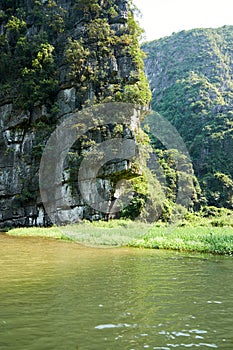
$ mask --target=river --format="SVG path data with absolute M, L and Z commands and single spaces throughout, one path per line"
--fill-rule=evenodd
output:
M 159 349 L 163 350 L 178 349 L 233 349 L 233 268 L 232 257 L 180 253 L 167 251 L 120 248 L 87 248 L 74 243 L 46 239 L 11 237 L 2 234 L 0 238 L 0 262 L 1 266 L 0 283 L 0 350 L 126 350 Z

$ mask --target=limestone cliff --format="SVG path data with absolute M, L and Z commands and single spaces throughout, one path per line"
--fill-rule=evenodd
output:
M 49 224 L 39 192 L 38 178 L 41 155 L 48 139 L 57 126 L 72 112 L 81 110 L 89 106 L 110 102 L 128 102 L 139 105 L 146 105 L 151 97 L 143 71 L 142 55 L 138 43 L 139 28 L 134 20 L 130 3 L 125 0 L 22 0 L 12 1 L 0 0 L 0 173 L 0 226 L 43 225 Z M 72 205 L 77 214 L 77 220 L 85 217 L 90 218 L 97 213 L 76 196 L 76 200 Z M 107 126 L 107 130 L 91 131 L 90 140 L 98 141 L 110 138 L 116 133 L 113 120 L 111 126 Z M 65 195 L 71 196 L 76 187 L 72 182 L 72 167 L 76 164 L 74 160 L 70 166 L 69 177 L 65 183 Z M 101 176 L 100 186 L 107 187 L 109 196 L 113 195 L 114 181 L 109 177 Z M 116 161 L 111 173 L 127 172 L 132 173 L 130 169 L 131 165 Z M 119 136 L 123 138 L 127 135 L 133 138 L 133 131 L 123 126 Z M 83 146 L 77 144 L 73 147 L 80 156 Z

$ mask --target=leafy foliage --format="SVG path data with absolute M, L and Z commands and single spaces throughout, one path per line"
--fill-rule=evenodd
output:
M 114 1 L 108 0 L 103 8 L 97 10 L 98 6 L 97 2 L 93 2 L 87 1 L 82 3 L 79 8 L 83 10 L 89 16 L 89 20 L 85 25 L 85 35 L 79 39 L 74 40 L 70 38 L 66 50 L 66 58 L 71 68 L 70 76 L 74 79 L 74 84 L 78 86 L 84 92 L 91 88 L 94 94 L 92 103 L 115 101 L 129 102 L 141 105 L 147 105 L 151 98 L 151 92 L 144 71 L 143 53 L 140 48 L 138 40 L 142 32 L 133 15 L 133 10 L 129 8 L 128 19 L 123 19 L 124 23 L 119 33 L 111 27 L 111 18 L 118 15 L 117 11 L 117 7 Z M 119 71 L 119 66 L 123 67 Z
M 79 96 L 80 102 L 77 107 L 82 107 L 89 100 L 93 103 L 105 102 L 110 100 L 123 101 L 146 105 L 151 97 L 150 90 L 144 74 L 143 54 L 139 46 L 138 40 L 142 32 L 133 16 L 134 6 L 130 3 L 123 8 L 115 0 L 107 0 L 100 6 L 97 0 L 74 1 L 68 10 L 60 5 L 58 1 L 52 0 L 45 1 L 37 0 L 29 4 L 25 0 L 20 1 L 2 1 L 0 7 L 0 19 L 3 29 L 0 38 L 0 80 L 1 90 L 5 92 L 9 90 L 14 91 L 17 96 L 17 105 L 21 108 L 28 109 L 41 102 L 48 106 L 52 106 L 59 88 L 59 67 L 64 64 L 69 66 L 69 72 L 65 79 L 65 84 L 74 85 L 80 91 Z M 121 23 L 120 29 L 111 25 L 117 22 Z M 74 27 L 81 25 L 75 34 Z
M 0 24 L 1 28 L 0 43 L 0 101 L 1 105 L 9 104 L 11 110 L 4 121 L 6 128 L 10 125 L 11 131 L 15 136 L 19 130 L 22 137 L 17 155 L 17 161 L 18 173 L 23 190 L 19 194 L 18 201 L 23 208 L 25 203 L 35 206 L 38 187 L 38 171 L 40 158 L 47 140 L 57 124 L 62 115 L 73 109 L 80 110 L 89 105 L 112 101 L 119 101 L 130 102 L 136 105 L 148 105 L 151 95 L 148 83 L 144 73 L 143 54 L 139 46 L 138 40 L 141 34 L 141 30 L 133 15 L 134 8 L 130 1 L 105 0 L 101 2 L 96 0 L 74 0 L 70 1 L 44 0 L 23 0 L 11 1 L 1 0 L 0 5 Z M 71 107 L 67 101 L 66 91 L 73 91 Z M 9 147 L 3 143 L 4 151 L 9 153 Z M 11 153 L 15 152 L 16 147 L 12 147 Z M 69 181 L 75 181 L 73 176 Z M 74 160 L 73 165 L 78 165 Z
M 147 74 L 151 82 L 151 88 L 153 92 L 152 108 L 170 121 L 178 130 L 186 144 L 193 162 L 195 173 L 205 194 L 207 201 L 210 205 L 222 206 L 233 208 L 232 199 L 231 184 L 233 177 L 233 157 L 231 152 L 233 145 L 233 115 L 232 111 L 233 99 L 233 68 L 232 64 L 233 58 L 233 26 L 225 26 L 218 29 L 197 29 L 189 31 L 183 31 L 153 42 L 144 44 L 143 49 L 147 52 L 146 65 Z

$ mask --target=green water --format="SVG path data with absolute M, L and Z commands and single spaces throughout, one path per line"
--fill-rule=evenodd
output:
M 122 249 L 102 249 L 84 248 L 75 244 L 43 239 L 16 238 L 0 235 L 0 262 L 1 266 L 0 283 L 0 350 L 96 350 L 185 349 L 233 349 L 233 263 L 231 257 L 217 257 L 150 250 Z

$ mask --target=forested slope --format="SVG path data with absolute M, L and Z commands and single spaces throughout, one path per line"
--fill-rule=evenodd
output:
M 148 56 L 145 60 L 146 72 L 153 93 L 152 104 L 152 109 L 166 118 L 175 126 L 185 142 L 191 156 L 196 174 L 208 204 L 222 207 L 233 208 L 233 81 L 233 26 L 226 26 L 216 29 L 197 29 L 179 32 L 167 37 L 144 44 L 143 49 Z

